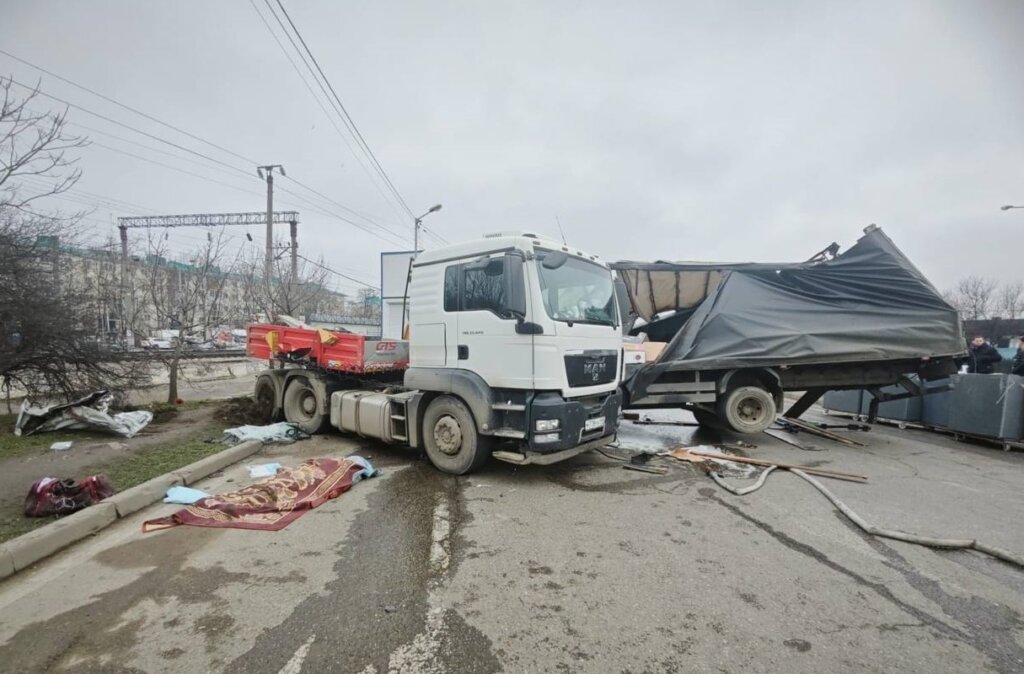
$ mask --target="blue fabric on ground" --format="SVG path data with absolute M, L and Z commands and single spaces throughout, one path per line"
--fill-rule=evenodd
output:
M 164 499 L 164 503 L 191 505 L 200 500 L 211 495 L 200 490 L 181 486 L 173 486 L 168 489 Z
M 370 462 L 364 458 L 356 455 L 351 455 L 346 458 L 363 467 L 363 470 L 357 473 L 353 477 L 353 484 L 362 479 L 366 478 L 370 478 L 378 475 L 380 471 L 374 468 Z
M 249 466 L 249 477 L 253 479 L 274 477 L 282 466 L 280 463 L 269 463 L 263 464 Z

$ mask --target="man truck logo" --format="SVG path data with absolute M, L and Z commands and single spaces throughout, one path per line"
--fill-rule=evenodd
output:
M 600 377 L 607 369 L 607 364 L 604 358 L 602 357 L 590 361 L 583 364 L 583 371 L 585 375 L 589 375 L 592 381 L 598 381 Z
M 389 342 L 381 341 L 376 346 L 376 351 L 380 352 L 387 351 L 395 351 L 397 348 L 397 343 L 393 342 Z

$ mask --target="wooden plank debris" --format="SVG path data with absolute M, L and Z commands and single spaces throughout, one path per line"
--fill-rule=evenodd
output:
M 860 475 L 796 464 L 789 464 L 766 460 L 746 457 L 703 450 L 691 451 L 685 448 L 680 448 L 668 453 L 678 460 L 695 462 L 699 463 L 701 458 L 709 458 L 762 466 L 774 466 L 784 469 L 795 468 L 811 474 L 858 482 L 866 482 L 869 478 Z

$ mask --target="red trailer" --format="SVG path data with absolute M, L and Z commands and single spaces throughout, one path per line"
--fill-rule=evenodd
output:
M 246 349 L 248 356 L 271 362 L 297 364 L 329 371 L 357 375 L 402 371 L 408 367 L 409 357 L 408 343 L 404 341 L 372 338 L 353 333 L 333 331 L 322 329 L 264 324 L 248 325 Z
M 326 425 L 329 418 L 329 400 L 332 392 L 345 389 L 372 389 L 401 383 L 403 374 L 409 364 L 409 342 L 368 337 L 359 334 L 304 327 L 293 327 L 269 324 L 254 324 L 247 327 L 246 351 L 248 356 L 268 361 L 268 368 L 256 376 L 255 397 L 266 418 L 273 421 L 287 418 L 308 432 L 316 432 Z

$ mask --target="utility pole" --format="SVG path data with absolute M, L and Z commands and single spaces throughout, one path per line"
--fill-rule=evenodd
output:
M 291 279 L 293 283 L 297 280 L 298 274 L 297 232 L 297 220 L 293 220 L 289 222 L 290 228 L 290 243 L 291 265 Z
M 279 170 L 282 176 L 287 176 L 282 165 L 264 165 L 257 167 L 257 173 L 260 178 L 266 180 L 267 188 L 266 231 L 265 274 L 264 274 L 268 287 L 272 282 L 273 270 L 273 174 L 275 169 Z
M 120 222 L 118 226 L 120 236 L 121 250 L 121 282 L 120 295 L 121 299 L 120 314 L 122 338 L 123 344 L 126 350 L 135 345 L 129 343 L 129 333 L 131 329 L 127 318 L 133 313 L 132 300 L 132 295 L 129 295 L 128 242 L 127 226 Z

